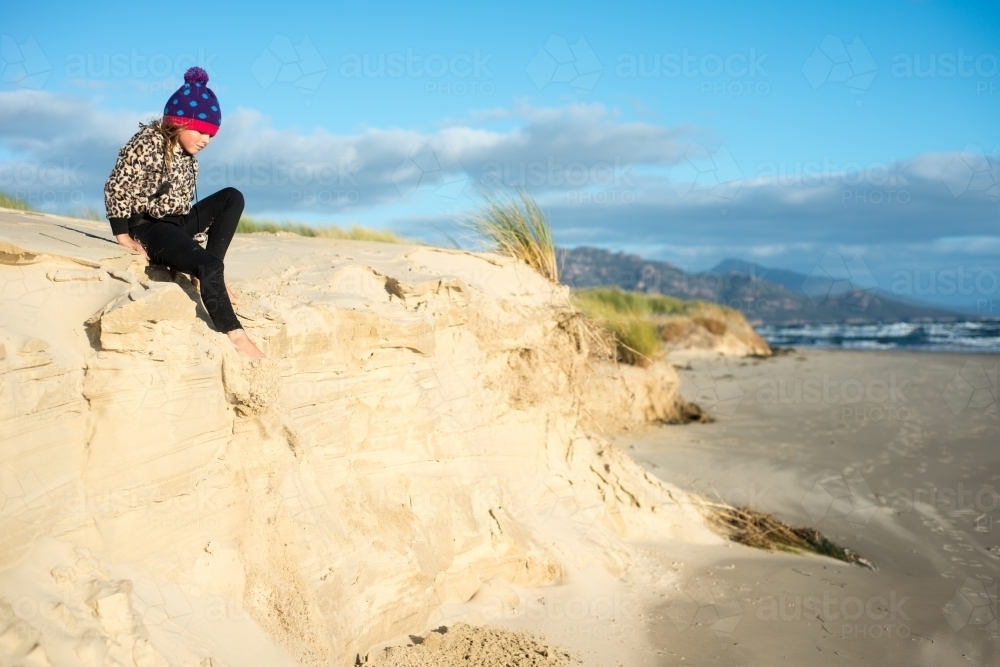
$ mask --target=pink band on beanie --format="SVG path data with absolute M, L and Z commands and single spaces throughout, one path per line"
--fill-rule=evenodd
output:
M 214 137 L 219 129 L 219 126 L 202 120 L 191 118 L 184 118 L 176 116 L 164 116 L 163 119 L 165 123 L 204 133 Z

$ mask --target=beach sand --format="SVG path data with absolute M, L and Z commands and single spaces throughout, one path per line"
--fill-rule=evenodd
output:
M 270 359 L 248 363 L 214 330 L 188 278 L 144 264 L 112 242 L 106 224 L 0 210 L 0 665 L 212 666 L 468 664 L 478 654 L 505 665 L 660 665 L 865 660 L 875 664 L 996 664 L 997 485 L 996 356 L 805 352 L 765 359 L 711 356 L 692 349 L 642 369 L 596 358 L 566 286 L 554 285 L 512 258 L 427 247 L 265 235 L 237 238 L 227 259 L 227 277 L 244 301 L 237 313 Z M 773 511 L 785 520 L 817 527 L 878 565 L 877 572 L 816 556 L 765 553 L 727 542 L 705 526 L 698 494 Z M 716 423 L 653 427 L 690 413 L 680 392 L 716 417 Z
M 617 580 L 596 569 L 569 572 L 561 584 L 540 589 L 489 586 L 468 603 L 450 606 L 440 618 L 539 633 L 552 645 L 571 652 L 583 665 L 603 666 L 827 664 L 920 665 L 995 665 L 1000 658 L 996 598 L 1000 566 L 1000 428 L 995 418 L 996 356 L 868 351 L 800 350 L 768 359 L 699 358 L 689 354 L 677 360 L 684 398 L 697 401 L 717 417 L 715 423 L 660 426 L 612 439 L 653 474 L 677 487 L 734 505 L 752 505 L 797 525 L 811 526 L 873 562 L 877 571 L 819 556 L 760 551 L 732 543 L 700 545 L 669 541 L 638 543 L 629 570 Z M 570 512 L 560 520 L 569 523 L 577 518 Z
M 237 237 L 226 260 L 227 280 L 244 300 L 236 309 L 249 334 L 270 357 L 262 362 L 242 360 L 224 335 L 214 330 L 189 278 L 143 262 L 111 241 L 107 224 L 15 211 L 0 211 L 0 664 L 58 665 L 67 667 L 197 665 L 353 665 L 377 647 L 446 626 L 455 632 L 388 657 L 393 663 L 442 662 L 430 649 L 461 659 L 466 641 L 457 629 L 462 605 L 485 606 L 467 636 L 506 663 L 530 666 L 534 646 L 575 644 L 567 634 L 536 640 L 479 627 L 516 609 L 533 619 L 537 598 L 586 585 L 595 610 L 606 614 L 604 597 L 637 562 L 631 539 L 720 544 L 686 494 L 657 480 L 593 430 L 679 416 L 678 375 L 668 363 L 642 370 L 593 357 L 586 327 L 571 303 L 569 290 L 508 257 L 421 246 L 264 235 Z M 544 660 L 563 661 L 555 648 Z
M 665 562 L 674 563 L 682 581 L 660 604 L 645 603 L 650 620 L 643 624 L 650 650 L 666 657 L 648 664 L 845 664 L 915 665 L 1000 664 L 1000 642 L 997 637 L 997 581 L 1000 576 L 1000 429 L 996 416 L 996 356 L 894 352 L 803 350 L 767 360 L 694 360 L 680 370 L 687 398 L 696 398 L 718 417 L 716 423 L 654 429 L 638 438 L 617 441 L 645 467 L 665 481 L 735 505 L 750 504 L 797 525 L 814 526 L 836 542 L 873 561 L 877 572 L 821 557 L 759 552 L 739 545 L 650 547 Z M 973 392 L 985 377 L 993 386 Z

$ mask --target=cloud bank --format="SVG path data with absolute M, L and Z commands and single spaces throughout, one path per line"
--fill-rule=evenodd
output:
M 560 245 L 588 244 L 626 249 L 703 268 L 729 255 L 801 270 L 822 252 L 863 253 L 886 272 L 894 266 L 971 265 L 996 268 L 1000 236 L 996 147 L 966 146 L 952 152 L 926 153 L 884 163 L 834 163 L 824 156 L 797 163 L 746 163 L 705 127 L 660 125 L 623 120 L 618 113 L 599 104 L 583 103 L 545 108 L 525 106 L 483 110 L 429 130 L 367 127 L 343 135 L 320 129 L 283 128 L 254 110 L 241 108 L 226 117 L 220 133 L 200 158 L 202 195 L 233 185 L 245 193 L 249 211 L 284 217 L 345 221 L 361 217 L 419 236 L 429 226 L 449 225 L 455 212 L 475 205 L 476 186 L 504 184 L 529 190 L 547 207 Z M 0 92 L 0 190 L 43 209 L 68 211 L 89 205 L 103 211 L 101 189 L 122 144 L 152 112 L 108 111 L 95 100 L 35 91 Z

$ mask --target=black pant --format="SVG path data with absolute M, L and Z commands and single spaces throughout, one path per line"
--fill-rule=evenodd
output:
M 178 271 L 196 276 L 200 282 L 202 300 L 217 330 L 225 332 L 243 328 L 235 314 L 225 286 L 223 260 L 234 235 L 244 208 L 244 197 L 238 190 L 230 187 L 209 196 L 194 205 L 186 216 L 171 216 L 161 219 L 144 216 L 143 223 L 129 229 L 130 236 L 145 247 L 151 263 L 165 265 Z M 192 238 L 194 234 L 207 231 L 208 241 L 204 249 Z

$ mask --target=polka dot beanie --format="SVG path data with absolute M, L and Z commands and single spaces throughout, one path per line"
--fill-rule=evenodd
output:
M 221 113 L 218 100 L 214 92 L 206 86 L 210 77 L 204 69 L 192 66 L 184 75 L 185 82 L 169 99 L 164 107 L 163 118 L 164 122 L 195 130 L 215 136 L 221 124 Z

